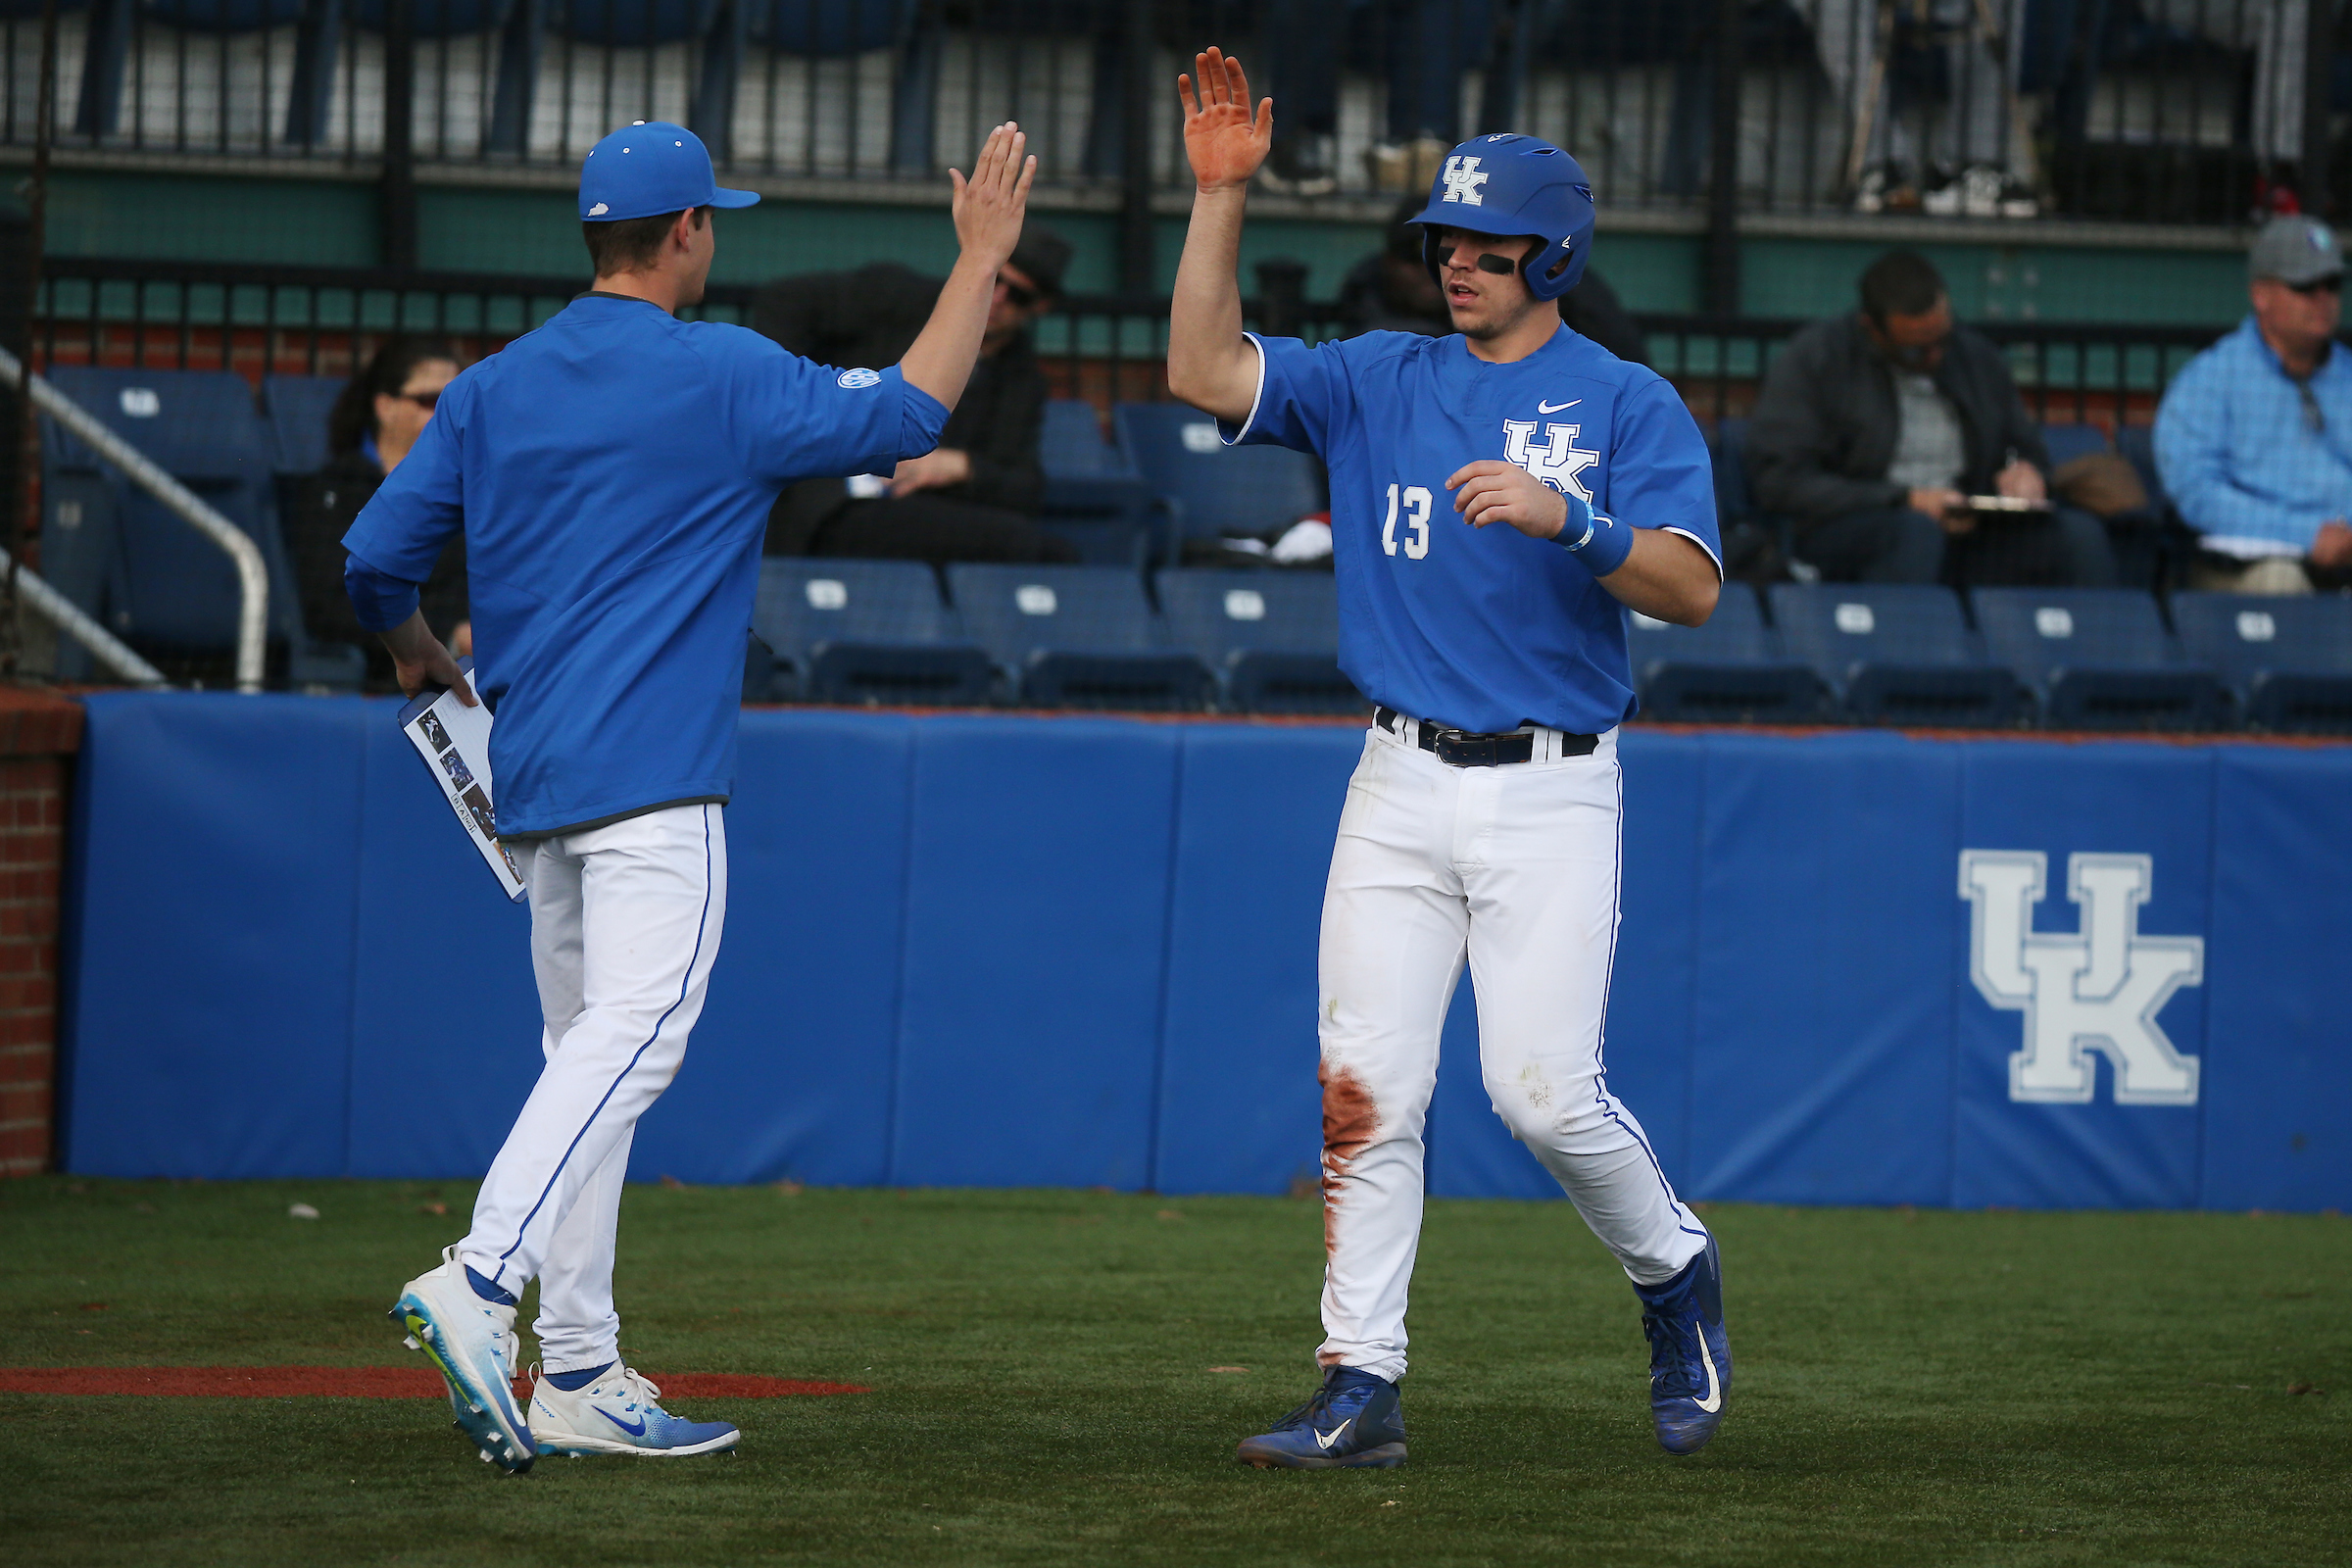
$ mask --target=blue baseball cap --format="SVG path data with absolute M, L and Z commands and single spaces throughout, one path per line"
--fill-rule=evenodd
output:
M 583 221 L 609 221 L 675 213 L 696 207 L 744 208 L 760 202 L 759 193 L 716 187 L 710 159 L 703 141 L 692 130 L 667 122 L 637 122 L 598 142 L 584 159 L 579 189 L 579 216 Z

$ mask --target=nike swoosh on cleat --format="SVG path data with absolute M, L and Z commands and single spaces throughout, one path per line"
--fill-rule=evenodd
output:
M 1538 411 L 1540 415 L 1547 415 L 1563 411 L 1581 404 L 1582 398 L 1555 405 L 1540 401 Z
M 1319 1432 L 1313 1434 L 1320 1449 L 1327 1451 L 1342 1436 L 1352 1422 L 1353 1417 L 1345 1420 L 1327 1436 Z
M 642 1418 L 634 1425 L 625 1422 L 601 1407 L 593 1407 L 602 1415 L 618 1428 L 634 1437 L 642 1437 L 646 1429 L 646 1422 Z
M 1721 1391 L 1716 1370 L 1712 1362 L 1711 1355 L 1702 1328 L 1699 1334 L 1699 1346 L 1708 1380 L 1708 1396 L 1702 1399 L 1694 1398 L 1694 1403 L 1701 1412 L 1715 1414 L 1720 1410 L 1722 1401 Z

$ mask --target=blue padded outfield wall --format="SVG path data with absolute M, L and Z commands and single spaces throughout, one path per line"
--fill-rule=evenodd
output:
M 1634 730 L 1626 735 L 1626 908 L 1610 1010 L 1609 1074 L 1690 1197 L 1789 1202 L 2318 1209 L 2352 1202 L 2352 1041 L 2339 983 L 2352 917 L 2352 748 Z M 1317 1164 L 1314 936 L 1330 842 L 1361 732 L 1346 726 L 759 710 L 744 714 L 728 919 L 708 1008 L 676 1084 L 641 1124 L 634 1173 L 699 1182 L 1091 1186 L 1278 1194 Z M 68 896 L 66 1164 L 110 1175 L 461 1177 L 483 1170 L 541 1060 L 523 908 L 504 902 L 380 701 L 128 694 L 90 699 Z M 1467 982 L 1453 1011 L 1431 1127 L 1433 1190 L 1449 1196 L 1558 1196 L 1487 1103 Z

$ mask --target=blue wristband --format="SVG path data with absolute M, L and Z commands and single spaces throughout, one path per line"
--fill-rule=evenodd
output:
M 1624 564 L 1633 547 L 1632 529 L 1617 520 L 1592 511 L 1590 505 L 1573 493 L 1564 493 L 1568 519 L 1555 540 L 1597 578 L 1608 575 Z

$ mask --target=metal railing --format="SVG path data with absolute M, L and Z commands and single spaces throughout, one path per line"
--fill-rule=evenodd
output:
M 444 338 L 469 363 L 560 311 L 587 279 L 52 257 L 32 333 L 39 364 L 236 370 L 258 383 L 267 374 L 350 375 L 386 337 L 407 331 Z M 2002 347 L 2023 394 L 2039 418 L 2108 424 L 2148 423 L 2164 387 L 2192 355 L 2222 334 L 2223 327 L 2083 324 L 2007 319 L 1970 323 Z M 1148 296 L 1078 295 L 1037 324 L 1038 349 L 1056 395 L 1108 403 L 1165 399 L 1166 299 Z M 1654 315 L 1641 317 L 1653 367 L 1676 383 L 1701 421 L 1744 416 L 1771 357 L 1801 320 Z M 1298 297 L 1299 270 L 1277 263 L 1260 270 L 1261 293 L 1244 303 L 1247 318 L 1261 329 L 1325 340 L 1347 332 L 1339 307 Z M 746 284 L 712 285 L 697 315 L 748 324 L 757 289 Z
M 35 406 L 228 555 L 240 581 L 234 677 L 240 692 L 259 692 L 263 686 L 268 636 L 269 578 L 262 550 L 246 533 L 38 374 L 28 375 L 17 357 L 0 348 L 0 378 L 27 392 Z M 162 683 L 161 674 L 44 582 L 19 566 L 18 586 L 28 602 L 50 613 L 51 619 L 120 673 L 141 683 Z
M 2231 224 L 2290 188 L 2314 211 L 2345 206 L 2333 83 L 2339 0 L 2126 0 L 2082 7 L 1996 0 L 80 0 L 59 17 L 57 146 L 71 153 L 337 165 L 386 180 L 386 260 L 414 260 L 414 178 L 504 171 L 569 171 L 598 136 L 636 118 L 691 123 L 737 179 L 840 181 L 861 194 L 936 199 L 938 175 L 1005 117 L 1028 125 L 1048 182 L 1071 199 L 1141 212 L 1187 182 L 1170 83 L 1198 48 L 1216 41 L 1242 54 L 1277 104 L 1278 144 L 1267 186 L 1304 200 L 1365 203 L 1426 187 L 1436 157 L 1460 137 L 1500 128 L 1529 130 L 1576 151 L 1607 205 L 1731 221 L 1740 213 L 1920 213 L 1963 219 L 2043 215 Z M 17 5 L 0 24 L 0 145 L 33 142 L 41 60 L 39 11 Z

